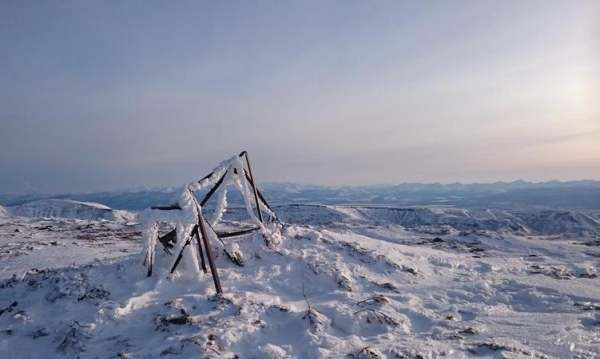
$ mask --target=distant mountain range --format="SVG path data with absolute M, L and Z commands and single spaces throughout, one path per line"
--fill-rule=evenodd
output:
M 259 185 L 266 198 L 273 204 L 345 204 L 368 205 L 403 206 L 454 206 L 464 208 L 490 208 L 511 209 L 520 208 L 551 209 L 600 209 L 600 181 L 584 180 L 567 182 L 553 181 L 536 183 L 523 181 L 467 184 L 456 183 L 448 184 L 433 183 L 429 184 L 415 183 L 406 183 L 394 185 L 348 186 L 337 187 L 286 183 L 266 183 Z M 141 189 L 105 192 L 56 194 L 52 195 L 36 193 L 22 194 L 0 194 L 0 205 L 13 206 L 36 200 L 52 198 L 66 198 L 81 201 L 101 203 L 116 209 L 128 209 L 135 210 L 147 208 L 154 205 L 170 204 L 177 200 L 180 188 L 167 188 Z M 229 195 L 229 203 L 236 205 L 241 204 L 241 196 L 233 189 Z

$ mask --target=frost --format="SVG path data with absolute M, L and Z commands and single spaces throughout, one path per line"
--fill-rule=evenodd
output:
M 250 222 L 256 227 L 234 231 L 231 235 L 225 233 L 224 236 L 238 236 L 258 230 L 268 245 L 276 245 L 281 243 L 280 226 L 278 219 L 259 193 L 244 165 L 243 159 L 247 160 L 247 154 L 243 153 L 219 164 L 211 173 L 199 181 L 188 183 L 181 192 L 176 206 L 158 207 L 154 210 L 145 211 L 142 223 L 151 229 L 146 232 L 145 264 L 148 268 L 148 276 L 152 274 L 157 252 L 156 247 L 159 242 L 165 247 L 164 253 L 172 254 L 167 242 L 159 235 L 159 222 L 175 228 L 177 235 L 176 245 L 173 252 L 178 254 L 170 266 L 171 278 L 182 278 L 181 273 L 177 274 L 172 272 L 192 268 L 197 273 L 205 268 L 204 257 L 206 257 L 217 292 L 221 291 L 217 268 L 214 261 L 218 254 L 214 247 L 219 246 L 231 261 L 240 266 L 244 265 L 244 255 L 237 245 L 227 244 L 221 239 L 215 228 L 222 218 L 227 208 L 227 195 L 228 187 L 232 186 L 238 189 L 242 195 Z M 204 219 L 203 206 L 211 197 L 217 200 L 211 220 Z M 196 190 L 208 189 L 204 199 L 200 201 L 196 196 Z M 166 214 L 162 217 L 162 212 L 177 212 L 176 215 Z M 266 218 L 262 217 L 263 208 Z M 253 204 L 256 206 L 256 213 Z M 268 218 L 267 222 L 262 221 Z
M 151 275 L 153 268 L 155 256 L 156 244 L 158 237 L 158 223 L 153 223 L 148 229 L 146 235 L 145 257 L 144 262 L 148 269 L 148 275 Z
M 597 338 L 600 325 L 600 298 L 598 270 L 599 246 L 597 236 L 579 237 L 508 234 L 502 230 L 481 232 L 455 230 L 476 222 L 463 217 L 467 211 L 440 209 L 431 212 L 359 207 L 350 206 L 347 216 L 324 206 L 277 206 L 278 214 L 288 222 L 278 245 L 265 246 L 261 233 L 218 240 L 207 221 L 207 231 L 224 288 L 222 295 L 215 295 L 212 278 L 201 271 L 195 239 L 185 250 L 181 265 L 172 275 L 169 270 L 195 224 L 194 198 L 183 192 L 182 203 L 189 203 L 180 211 L 143 211 L 153 218 L 136 226 L 120 222 L 14 217 L 0 217 L 0 357 L 131 358 L 302 358 L 468 358 L 472 357 L 593 358 L 600 350 Z M 175 228 L 178 236 L 168 254 L 157 239 Z M 147 278 L 138 253 L 144 251 L 146 260 L 154 258 L 155 275 Z M 428 217 L 432 224 L 424 231 L 422 225 Z M 555 218 L 533 213 L 530 218 Z M 266 231 L 275 230 L 267 220 Z

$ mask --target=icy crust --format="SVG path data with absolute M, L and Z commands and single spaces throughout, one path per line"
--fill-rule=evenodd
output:
M 535 237 L 463 234 L 427 235 L 394 227 L 356 224 L 353 228 L 286 226 L 280 246 L 267 248 L 259 234 L 227 242 L 244 254 L 242 267 L 234 264 L 220 251 L 214 252 L 225 295 L 215 296 L 211 277 L 182 266 L 171 276 L 165 271 L 148 279 L 137 255 L 86 265 L 49 270 L 30 270 L 0 282 L 0 357 L 131 358 L 441 358 L 591 358 L 599 352 L 600 290 L 598 274 L 600 251 L 598 244 L 561 239 L 547 241 Z
M 27 217 L 60 218 L 87 219 L 92 220 L 106 220 L 126 222 L 135 221 L 135 213 L 122 210 L 115 210 L 102 204 L 90 202 L 83 202 L 66 199 L 45 199 L 27 203 L 9 208 L 11 215 Z

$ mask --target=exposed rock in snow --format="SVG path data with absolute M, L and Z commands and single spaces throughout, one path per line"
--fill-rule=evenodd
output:
M 115 210 L 102 204 L 90 202 L 83 202 L 66 199 L 45 199 L 27 203 L 9 208 L 9 212 L 15 216 L 29 217 L 60 218 L 68 218 L 94 220 L 107 220 L 123 222 L 127 222 L 135 220 L 135 214 L 131 212 L 122 210 Z

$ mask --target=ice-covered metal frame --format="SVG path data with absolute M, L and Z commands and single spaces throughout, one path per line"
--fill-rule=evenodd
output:
M 185 233 L 184 242 L 171 268 L 170 273 L 174 272 L 182 259 L 185 248 L 195 239 L 197 244 L 197 255 L 200 260 L 203 272 L 207 273 L 206 262 L 207 260 L 217 293 L 221 294 L 222 290 L 217 270 L 211 250 L 209 240 L 209 233 L 215 236 L 217 240 L 224 244 L 222 239 L 261 231 L 266 242 L 268 231 L 265 224 L 274 222 L 279 225 L 280 222 L 271 206 L 267 202 L 256 186 L 247 151 L 243 151 L 239 154 L 221 163 L 210 173 L 198 181 L 188 184 L 184 189 L 178 203 L 166 206 L 156 206 L 151 208 L 155 210 L 166 211 L 191 211 L 194 223 L 189 232 Z M 227 205 L 227 188 L 233 184 L 242 194 L 248 214 L 256 226 L 233 232 L 218 232 L 213 228 L 221 220 Z M 173 244 L 177 238 L 177 228 L 162 236 L 158 234 L 158 222 L 154 221 L 148 232 L 147 248 L 144 263 L 147 267 L 147 275 L 151 276 L 153 270 L 156 242 L 161 242 L 166 249 L 173 248 Z M 202 209 L 205 204 L 216 194 L 216 205 L 213 218 L 209 221 L 205 218 Z M 212 186 L 200 202 L 197 198 L 195 192 Z M 256 215 L 253 209 L 251 198 L 253 199 L 256 209 Z M 265 213 L 269 221 L 265 223 Z

